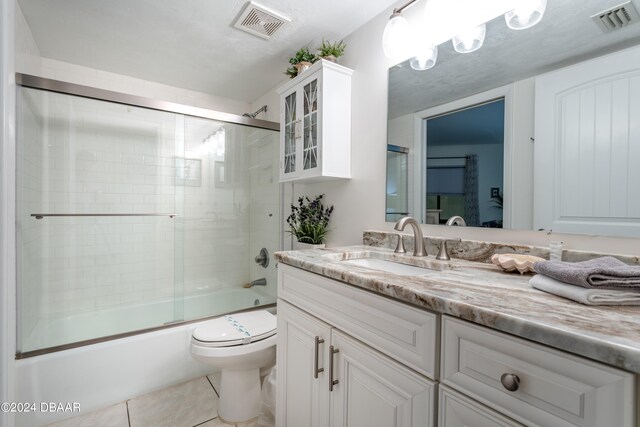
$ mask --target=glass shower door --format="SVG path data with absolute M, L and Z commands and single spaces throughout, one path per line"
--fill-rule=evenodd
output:
M 162 325 L 179 319 L 181 314 L 174 301 L 180 294 L 181 254 L 175 254 L 182 236 L 175 223 L 181 213 L 180 191 L 176 191 L 176 158 L 182 157 L 176 114 L 23 87 L 18 93 L 17 222 L 19 301 L 19 351 L 23 353 Z

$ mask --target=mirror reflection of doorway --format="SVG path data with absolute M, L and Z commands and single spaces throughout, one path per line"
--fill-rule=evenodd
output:
M 386 211 L 386 222 L 394 222 L 409 214 L 409 203 L 408 205 L 409 191 L 408 183 L 409 175 L 409 160 L 408 158 L 409 148 L 388 144 L 387 148 Z
M 433 224 L 445 224 L 450 217 L 457 216 L 463 217 L 468 225 L 497 228 L 503 228 L 503 177 L 505 106 L 504 98 L 487 102 L 425 119 L 426 131 L 426 167 L 424 192 L 426 211 L 426 222 Z

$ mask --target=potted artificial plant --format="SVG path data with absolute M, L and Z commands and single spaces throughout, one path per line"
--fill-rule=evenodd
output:
M 307 47 L 304 47 L 297 51 L 296 54 L 288 61 L 292 66 L 284 73 L 288 75 L 292 78 L 308 69 L 317 59 L 316 55 L 310 53 Z M 294 76 L 292 70 L 295 67 L 296 73 Z
M 323 195 L 320 195 L 312 200 L 307 197 L 298 197 L 298 206 L 291 204 L 291 213 L 287 219 L 290 228 L 289 232 L 297 239 L 293 249 L 300 249 L 324 247 L 324 243 L 328 232 L 328 226 L 334 207 L 332 206 L 325 208 L 322 202 Z
M 318 56 L 323 59 L 336 63 L 338 58 L 343 55 L 346 47 L 346 45 L 343 40 L 338 41 L 340 42 L 331 43 L 323 39 L 322 43 L 318 50 L 319 51 Z

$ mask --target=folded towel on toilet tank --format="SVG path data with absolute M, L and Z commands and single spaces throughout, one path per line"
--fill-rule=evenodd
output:
M 640 289 L 640 266 L 631 266 L 611 256 L 607 256 L 590 260 L 578 262 L 566 262 L 553 260 L 535 263 L 533 268 L 536 272 L 565 283 L 586 288 L 611 289 L 625 290 L 626 289 Z

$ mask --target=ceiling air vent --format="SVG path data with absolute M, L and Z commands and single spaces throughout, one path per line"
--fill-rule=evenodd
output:
M 235 21 L 233 25 L 234 27 L 264 39 L 270 39 L 276 31 L 280 29 L 284 24 L 290 22 L 290 19 L 276 12 L 250 1 L 246 5 L 244 9 Z
M 596 14 L 591 17 L 593 19 L 603 32 L 609 32 L 617 29 L 622 28 L 639 20 L 640 16 L 632 1 L 628 1 L 624 3 L 612 8 Z

